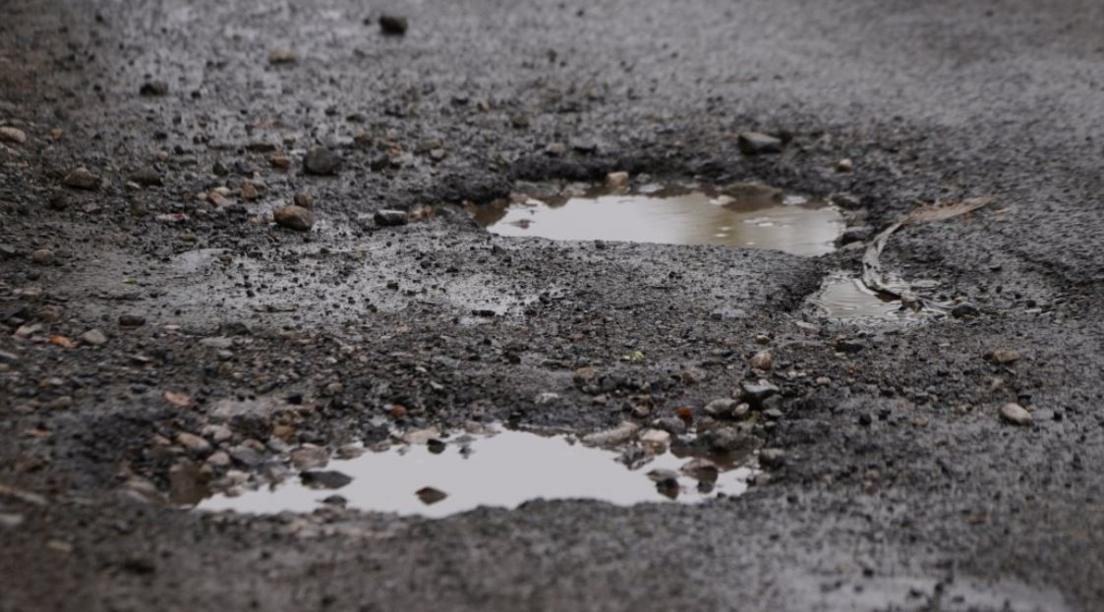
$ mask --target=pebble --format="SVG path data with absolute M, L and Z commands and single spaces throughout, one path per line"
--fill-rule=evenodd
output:
M 729 452 L 747 450 L 754 448 L 758 443 L 758 439 L 733 427 L 722 427 L 705 432 L 701 437 L 705 443 L 713 450 L 721 452 Z
M 442 501 L 448 497 L 447 493 L 432 487 L 423 487 L 415 492 L 415 494 L 423 504 L 430 505 Z
M 300 479 L 304 486 L 315 489 L 337 489 L 345 486 L 352 482 L 352 477 L 338 471 L 308 471 L 300 474 Z
M 875 234 L 875 227 L 868 225 L 863 225 L 859 226 L 848 226 L 838 239 L 839 244 L 844 245 L 859 242 L 864 242 L 870 239 Z
M 129 327 L 137 327 L 142 326 L 146 323 L 146 319 L 141 315 L 130 313 L 119 315 L 118 322 L 120 326 Z
M 740 404 L 738 400 L 727 398 L 719 398 L 711 401 L 704 406 L 703 411 L 708 415 L 719 418 L 730 418 Z
M 675 482 L 676 484 L 679 477 L 679 472 L 669 469 L 657 468 L 646 473 L 647 477 L 654 482 L 661 483 Z
M 771 396 L 779 392 L 779 388 L 765 379 L 760 379 L 754 382 L 746 381 L 741 384 L 741 389 L 743 393 L 743 398 L 753 404 L 759 404 Z
M 228 453 L 220 450 L 213 453 L 206 459 L 206 463 L 212 466 L 212 467 L 221 468 L 229 467 L 231 463 L 231 459 Z
M 554 142 L 547 145 L 544 151 L 546 155 L 557 157 L 564 155 L 566 153 L 567 149 L 566 145 L 561 142 Z
M 771 352 L 764 350 L 756 353 L 750 360 L 749 364 L 753 369 L 764 370 L 770 370 L 773 365 L 773 357 Z
M 671 435 L 669 432 L 657 429 L 647 429 L 640 434 L 640 441 L 645 445 L 657 448 L 664 448 L 670 443 Z
M 139 95 L 150 97 L 167 95 L 169 88 L 167 83 L 163 81 L 147 81 L 140 86 L 139 91 Z
M 612 429 L 606 430 L 589 434 L 582 437 L 582 442 L 587 445 L 596 446 L 603 446 L 620 444 L 627 441 L 633 437 L 640 428 L 640 426 L 631 422 L 626 421 Z
M 290 64 L 297 61 L 297 57 L 293 50 L 281 48 L 270 51 L 268 57 L 268 62 L 273 65 L 286 64 Z
M 76 189 L 93 190 L 99 186 L 100 178 L 84 167 L 79 167 L 67 173 L 63 180 L 63 185 Z
M 335 175 L 341 166 L 342 160 L 340 156 L 326 147 L 314 147 L 308 151 L 303 163 L 304 169 L 307 173 L 317 175 Z
M 606 181 L 606 187 L 610 189 L 622 189 L 628 186 L 629 178 L 629 173 L 624 171 L 619 171 L 617 172 L 611 172 L 607 174 Z
M 1021 356 L 1019 352 L 1013 349 L 999 348 L 990 352 L 988 356 L 990 361 L 999 365 L 1008 365 L 1014 363 L 1019 360 Z
M 406 212 L 401 210 L 386 209 L 377 211 L 374 215 L 373 219 L 376 225 L 383 227 L 390 227 L 399 226 L 407 224 L 408 220 Z
M 292 464 L 297 470 L 308 470 L 325 466 L 328 462 L 329 458 L 329 454 L 326 448 L 315 446 L 304 446 L 291 451 L 290 456 Z
M 781 153 L 783 144 L 781 140 L 769 135 L 757 132 L 743 132 L 738 135 L 738 147 L 743 154 L 748 155 L 754 155 L 774 153 Z
M 955 318 L 971 318 L 979 316 L 980 312 L 976 306 L 968 302 L 964 302 L 953 307 L 950 314 Z
M 1027 426 L 1033 424 L 1033 417 L 1027 410 L 1018 404 L 1014 403 L 1006 403 L 999 408 L 1000 416 L 1004 421 L 1017 426 Z
M 776 469 L 785 466 L 786 454 L 784 450 L 776 448 L 767 448 L 760 450 L 758 458 L 761 466 L 768 469 Z
M 853 171 L 853 161 L 848 158 L 845 158 L 838 160 L 835 167 L 837 172 L 848 173 Z
M 312 227 L 314 222 L 313 215 L 309 209 L 294 205 L 289 205 L 280 208 L 274 211 L 273 216 L 275 223 L 279 226 L 296 231 L 309 231 Z
M 32 262 L 37 265 L 49 265 L 53 260 L 53 252 L 48 249 L 38 249 L 31 253 L 31 258 Z
M 402 36 L 407 32 L 409 24 L 407 17 L 388 14 L 384 14 L 379 17 L 378 22 L 381 32 L 387 35 Z
M 211 449 L 211 445 L 207 440 L 200 436 L 186 432 L 180 432 L 176 438 L 176 442 L 188 450 L 193 452 L 200 453 L 206 452 Z
M 90 329 L 79 336 L 79 339 L 85 344 L 96 346 L 104 345 L 108 340 L 105 334 L 100 329 Z
M 0 141 L 18 144 L 24 144 L 27 139 L 26 135 L 22 130 L 12 127 L 0 127 Z

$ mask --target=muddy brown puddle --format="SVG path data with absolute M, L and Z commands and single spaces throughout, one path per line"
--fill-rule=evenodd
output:
M 845 222 L 838 209 L 823 202 L 755 183 L 741 183 L 716 188 L 644 185 L 633 191 L 569 186 L 558 193 L 533 195 L 515 194 L 508 199 L 469 209 L 477 222 L 494 234 L 515 237 L 539 237 L 556 240 L 600 240 L 688 245 L 718 245 L 746 248 L 772 249 L 803 256 L 816 256 L 835 251 L 835 241 L 844 228 Z
M 644 502 L 697 502 L 720 495 L 736 496 L 745 491 L 748 479 L 755 473 L 750 457 L 738 462 L 707 461 L 667 449 L 656 449 L 652 460 L 629 468 L 623 461 L 623 449 L 588 447 L 571 437 L 506 430 L 475 435 L 461 434 L 424 444 L 397 444 L 383 450 L 367 450 L 357 458 L 332 461 L 309 472 L 337 472 L 352 480 L 335 488 L 311 488 L 302 474 L 289 476 L 283 483 L 221 493 L 200 502 L 196 508 L 209 511 L 230 510 L 245 513 L 311 512 L 325 503 L 339 503 L 348 507 L 371 511 L 439 517 L 484 506 L 514 508 L 526 501 L 540 499 L 593 499 L 623 506 Z

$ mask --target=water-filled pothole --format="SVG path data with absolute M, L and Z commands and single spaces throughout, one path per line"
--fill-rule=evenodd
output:
M 779 250 L 797 255 L 814 256 L 832 252 L 845 223 L 840 211 L 827 203 L 755 183 L 739 183 L 722 187 L 644 185 L 634 190 L 570 185 L 551 194 L 515 195 L 508 199 L 472 208 L 471 213 L 479 224 L 496 234 L 515 237 L 532 236 L 558 240 L 600 240 L 693 245 L 718 245 Z
M 513 508 L 526 501 L 537 499 L 594 499 L 621 505 L 663 500 L 693 503 L 720 495 L 734 496 L 743 492 L 755 471 L 749 454 L 700 456 L 686 448 L 648 441 L 648 436 L 616 450 L 585 445 L 572 437 L 506 430 L 421 440 L 421 444 L 398 444 L 382 449 L 368 450 L 352 459 L 330 461 L 325 467 L 315 467 L 281 483 L 248 490 L 231 490 L 203 500 L 196 508 L 209 511 L 230 510 L 247 513 L 309 512 L 328 502 L 371 511 L 439 517 L 484 506 Z
M 827 276 L 822 283 L 820 289 L 808 299 L 819 315 L 833 322 L 840 323 L 871 326 L 876 325 L 918 323 L 938 313 L 927 309 L 916 310 L 903 305 L 901 300 L 879 294 L 866 287 L 858 277 L 846 273 L 838 272 Z M 917 287 L 929 287 L 931 283 L 915 282 L 910 286 Z

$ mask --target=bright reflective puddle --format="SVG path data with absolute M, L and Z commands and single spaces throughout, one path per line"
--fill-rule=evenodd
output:
M 817 293 L 813 294 L 809 300 L 819 315 L 837 323 L 873 326 L 877 325 L 918 323 L 936 314 L 926 310 L 920 312 L 903 307 L 900 300 L 882 296 L 866 287 L 857 276 L 841 272 L 837 272 L 826 277 Z M 921 281 L 913 283 L 914 287 L 931 286 Z
M 721 495 L 734 496 L 746 491 L 748 480 L 755 472 L 746 456 L 739 461 L 723 457 L 699 458 L 659 447 L 648 462 L 634 461 L 631 470 L 623 459 L 644 455 L 646 446 L 638 444 L 616 450 L 585 446 L 570 436 L 544 435 L 518 431 L 502 431 L 491 434 L 463 434 L 422 444 L 398 444 L 384 450 L 368 451 L 355 459 L 330 461 L 328 465 L 293 476 L 279 484 L 219 494 L 201 501 L 196 508 L 209 511 L 230 510 L 246 513 L 310 512 L 328 502 L 371 511 L 439 517 L 484 506 L 513 508 L 528 500 L 589 498 L 620 505 L 668 501 L 693 503 Z M 336 471 L 352 480 L 335 488 L 310 488 L 311 475 Z
M 846 225 L 838 209 L 823 202 L 755 183 L 740 183 L 718 188 L 642 186 L 635 191 L 569 186 L 555 195 L 542 194 L 537 196 L 516 194 L 507 200 L 469 208 L 471 213 L 479 224 L 496 234 L 515 237 L 532 236 L 558 240 L 602 240 L 692 245 L 721 245 L 735 247 L 772 249 L 803 256 L 821 255 L 835 250 L 835 241 Z

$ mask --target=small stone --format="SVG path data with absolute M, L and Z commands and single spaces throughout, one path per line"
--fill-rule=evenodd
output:
M 573 382 L 580 387 L 588 385 L 594 382 L 597 377 L 597 372 L 595 368 L 587 366 L 575 370 L 573 374 Z
M 848 173 L 853 171 L 853 163 L 851 159 L 847 158 L 844 158 L 837 161 L 835 168 L 837 172 Z
M 675 436 L 680 435 L 685 433 L 687 429 L 686 423 L 681 419 L 673 416 L 657 419 L 652 423 L 652 427 L 666 431 Z
M 763 411 L 763 415 L 766 419 L 774 421 L 782 419 L 784 415 L 780 408 L 775 407 Z
M 765 379 L 760 379 L 756 382 L 746 381 L 741 384 L 741 389 L 743 393 L 743 398 L 750 403 L 758 405 L 771 396 L 779 392 L 779 388 Z
M 640 440 L 644 445 L 656 448 L 664 448 L 670 443 L 671 435 L 669 432 L 657 429 L 647 429 L 642 432 L 640 436 Z
M 0 513 L 0 528 L 13 528 L 17 527 L 23 523 L 23 515 L 15 513 Z
M 874 235 L 875 229 L 873 226 L 865 225 L 860 226 L 850 226 L 843 232 L 837 240 L 839 244 L 844 245 L 859 242 L 864 242 L 868 240 Z
M 206 459 L 206 463 L 216 468 L 224 468 L 229 467 L 231 463 L 231 459 L 228 453 L 220 450 L 213 453 Z
M 304 486 L 314 489 L 338 489 L 347 485 L 353 481 L 351 477 L 338 471 L 308 471 L 300 474 L 300 479 Z
M 21 130 L 17 128 L 4 126 L 6 127 L 0 127 L 0 141 L 18 144 L 23 144 L 26 142 L 27 138 L 26 134 Z
M 951 311 L 951 315 L 955 318 L 973 318 L 979 316 L 980 312 L 976 306 L 968 302 L 964 302 L 954 306 Z
M 146 323 L 146 319 L 141 315 L 130 313 L 119 315 L 118 321 L 119 325 L 125 327 L 137 327 L 142 326 Z
M 303 208 L 309 209 L 313 209 L 315 201 L 313 196 L 307 193 L 301 192 L 294 195 L 293 202 L 294 204 Z
M 704 432 L 701 436 L 704 442 L 714 451 L 723 452 L 749 451 L 753 449 L 759 444 L 759 440 L 753 436 L 743 432 L 734 427 L 721 427 Z
M 255 201 L 259 196 L 259 192 L 255 184 L 250 181 L 243 181 L 239 191 L 239 197 L 244 201 Z
M 654 482 L 659 483 L 668 483 L 672 482 L 677 483 L 679 476 L 679 472 L 669 469 L 657 468 L 646 473 L 647 477 Z
M 861 351 L 866 347 L 865 343 L 860 340 L 844 337 L 836 339 L 834 346 L 835 350 L 842 353 L 856 353 Z
M 617 172 L 611 172 L 607 174 L 606 181 L 606 187 L 613 190 L 627 188 L 630 176 L 628 172 L 622 171 Z
M 139 93 L 142 96 L 150 97 L 163 96 L 167 94 L 169 90 L 169 85 L 163 81 L 147 81 L 140 86 Z
M 186 432 L 180 432 L 176 438 L 176 442 L 191 452 L 202 453 L 209 451 L 212 447 L 207 440 L 200 436 Z
M 423 487 L 415 492 L 415 494 L 424 505 L 431 505 L 440 502 L 448 497 L 447 493 L 432 487 Z
M 328 463 L 329 458 L 329 454 L 326 448 L 315 446 L 304 446 L 291 451 L 290 458 L 292 465 L 297 469 L 303 471 L 323 467 Z
M 38 249 L 31 253 L 31 261 L 37 265 L 47 265 L 53 262 L 53 252 L 48 249 Z
M 703 411 L 708 415 L 717 418 L 731 418 L 736 409 L 740 404 L 739 400 L 728 398 L 719 398 L 711 401 L 704 406 Z
M 990 352 L 988 356 L 989 359 L 992 363 L 1000 365 L 1009 365 L 1014 363 L 1020 359 L 1021 357 L 1020 353 L 1016 350 L 1004 348 L 998 348 Z
M 625 442 L 632 438 L 640 428 L 640 426 L 631 422 L 625 421 L 613 429 L 592 433 L 582 437 L 582 442 L 587 445 L 594 446 L 608 446 L 620 444 Z
M 310 210 L 296 205 L 288 205 L 280 208 L 274 211 L 273 216 L 275 222 L 278 226 L 297 231 L 309 231 L 313 225 L 313 215 Z
M 399 226 L 407 224 L 408 220 L 406 212 L 401 210 L 386 209 L 377 211 L 373 217 L 374 222 L 379 226 L 384 227 L 390 227 Z
M 403 36 L 407 32 L 409 23 L 407 17 L 388 14 L 384 14 L 379 17 L 378 24 L 382 33 L 386 35 L 399 36 Z
M 149 187 L 161 186 L 163 182 L 162 176 L 155 168 L 143 168 L 136 171 L 130 175 L 130 180 L 139 185 Z
M 68 187 L 86 190 L 94 190 L 99 186 L 100 178 L 84 167 L 78 167 L 67 174 L 63 179 L 63 184 Z
M 784 450 L 776 448 L 761 449 L 758 456 L 760 465 L 765 468 L 770 469 L 777 469 L 785 466 L 786 454 Z
M 105 334 L 100 329 L 90 329 L 79 336 L 80 341 L 87 345 L 98 346 L 105 344 L 108 340 Z
M 193 462 L 186 460 L 174 464 L 169 471 L 170 498 L 173 502 L 178 504 L 193 505 L 203 499 L 208 492 L 204 482 L 204 478 L 197 467 Z
M 291 159 L 287 156 L 281 153 L 273 153 L 268 159 L 270 164 L 277 169 L 285 170 L 291 167 Z
M 310 149 L 304 159 L 303 166 L 305 171 L 310 174 L 319 175 L 332 175 L 336 174 L 342 163 L 342 159 L 339 155 L 328 148 L 319 146 Z
M 738 135 L 738 147 L 743 154 L 748 155 L 754 155 L 774 153 L 781 153 L 783 144 L 781 140 L 769 135 L 757 132 L 744 132 Z
M 1001 417 L 1004 421 L 1017 426 L 1030 426 L 1033 422 L 1033 417 L 1027 410 L 1018 404 L 1014 403 L 1006 403 L 1000 407 L 999 412 Z
M 773 357 L 771 352 L 765 350 L 757 352 L 750 360 L 749 364 L 751 368 L 761 370 L 770 370 L 773 365 Z
M 290 64 L 297 61 L 297 56 L 294 51 L 284 48 L 271 50 L 268 56 L 268 62 L 273 65 Z
M 557 157 L 564 155 L 567 150 L 566 144 L 559 142 L 554 142 L 549 144 L 545 148 L 545 154 L 550 156 Z

